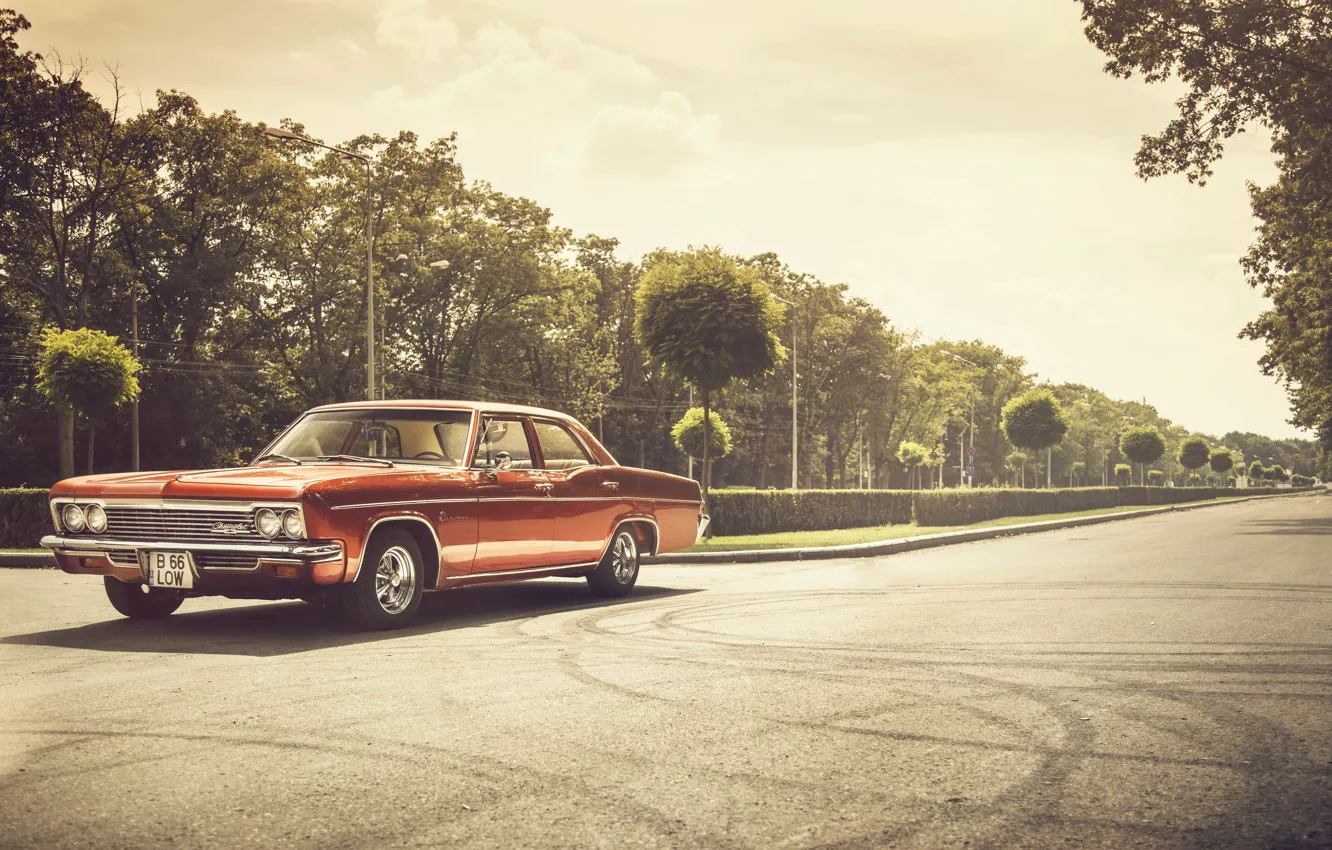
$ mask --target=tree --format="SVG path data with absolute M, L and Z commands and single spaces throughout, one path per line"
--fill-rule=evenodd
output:
M 703 412 L 701 408 L 690 408 L 670 430 L 675 446 L 688 456 L 701 461 L 704 456 L 703 443 L 705 436 L 703 425 Z M 710 415 L 710 446 L 707 454 L 710 464 L 731 453 L 733 446 L 730 428 L 714 410 Z
M 1264 476 L 1264 467 L 1260 460 L 1255 460 L 1248 466 L 1248 476 L 1252 481 L 1261 482 Z
M 778 303 L 770 298 L 769 289 L 755 269 L 742 266 L 716 248 L 693 249 L 657 262 L 642 276 L 637 293 L 636 333 L 650 357 L 681 375 L 701 392 L 704 426 L 703 493 L 706 506 L 709 484 L 711 395 L 735 379 L 756 377 L 770 371 L 784 354 L 776 333 L 782 318 Z
M 1062 440 L 1068 429 L 1067 419 L 1053 393 L 1047 389 L 1033 389 L 1012 400 L 1004 406 L 1001 426 L 1008 441 L 1019 448 L 1037 451 L 1047 450 L 1046 477 L 1046 487 L 1051 486 L 1050 475 L 1050 449 Z
M 1015 481 L 1020 474 L 1021 477 L 1021 486 L 1025 488 L 1025 466 L 1028 460 L 1028 456 L 1024 453 L 1019 451 L 1015 451 L 1006 456 L 1005 462 L 1008 469 L 1014 473 Z
M 1229 138 L 1255 124 L 1267 129 L 1277 158 L 1278 181 L 1268 188 L 1250 187 L 1250 202 L 1259 223 L 1258 239 L 1242 262 L 1249 283 L 1271 299 L 1273 305 L 1243 330 L 1243 336 L 1267 342 L 1260 367 L 1283 383 L 1291 401 L 1294 424 L 1316 430 L 1324 450 L 1332 447 L 1332 314 L 1326 306 L 1332 296 L 1332 282 L 1326 272 L 1332 256 L 1332 171 L 1325 166 L 1332 158 L 1332 70 L 1332 5 L 1314 0 L 1081 0 L 1087 37 L 1110 57 L 1106 71 L 1123 79 L 1139 73 L 1149 83 L 1178 77 L 1185 90 L 1176 103 L 1178 114 L 1159 134 L 1145 137 L 1135 160 L 1143 178 L 1183 171 L 1191 182 L 1204 183 Z
M 1192 473 L 1208 464 L 1211 452 L 1207 442 L 1200 438 L 1192 438 L 1185 441 L 1181 446 L 1178 457 L 1180 464 Z
M 1132 470 L 1129 464 L 1120 463 L 1115 465 L 1115 479 L 1121 485 L 1129 485 L 1132 481 L 1131 476 Z
M 94 421 L 122 404 L 138 397 L 140 389 L 136 375 L 141 365 L 115 338 L 103 332 L 86 329 L 59 331 L 50 328 L 42 334 L 39 373 L 39 388 L 50 400 L 84 417 L 88 424 L 88 475 L 93 473 Z
M 910 441 L 904 441 L 899 446 L 896 454 L 897 458 L 912 476 L 912 489 L 920 489 L 919 469 L 929 461 L 931 456 L 930 450 L 918 443 Z
M 1289 480 L 1289 474 L 1281 465 L 1276 464 L 1267 472 L 1271 473 L 1266 476 L 1271 480 L 1278 482 L 1285 482 Z
M 1148 471 L 1148 483 L 1153 486 L 1160 486 L 1164 483 L 1165 477 L 1165 473 L 1160 470 L 1153 469 Z
M 1086 468 L 1086 464 L 1080 460 L 1070 465 L 1070 486 L 1074 486 L 1075 481 L 1077 486 L 1081 486 L 1082 481 Z
M 1152 426 L 1136 426 L 1125 431 L 1120 438 L 1120 451 L 1126 456 L 1140 465 L 1140 480 L 1146 484 L 1146 465 L 1155 462 L 1165 453 L 1165 442 L 1159 430 Z
M 1218 448 L 1211 453 L 1209 460 L 1210 468 L 1221 477 L 1224 482 L 1226 475 L 1234 466 L 1234 459 L 1231 451 L 1227 448 Z

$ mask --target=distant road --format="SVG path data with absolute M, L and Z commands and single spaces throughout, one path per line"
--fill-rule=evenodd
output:
M 0 847 L 783 847 L 1332 847 L 1332 495 L 1246 503 L 863 561 L 646 568 L 636 597 L 607 605 L 574 580 L 479 588 L 428 598 L 420 627 L 386 635 L 353 635 L 325 624 L 305 605 L 194 601 L 166 622 L 136 624 L 115 617 L 97 582 L 49 571 L 0 570 Z

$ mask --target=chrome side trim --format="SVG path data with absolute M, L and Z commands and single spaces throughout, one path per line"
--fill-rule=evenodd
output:
M 484 577 L 518 575 L 537 573 L 552 573 L 585 568 L 594 568 L 598 562 L 589 562 L 561 565 L 556 565 L 500 571 L 480 571 L 458 576 L 448 576 L 443 579 L 450 581 L 463 581 L 476 578 Z
M 266 554 L 285 555 L 301 559 L 331 559 L 342 556 L 342 546 L 338 543 L 274 543 L 270 544 L 250 543 L 185 543 L 181 542 L 75 538 L 52 535 L 41 538 L 40 546 L 70 555 L 93 553 L 101 557 L 109 549 L 131 549 L 152 548 L 185 551 L 253 553 L 260 557 Z
M 450 498 L 407 500 L 343 505 L 333 506 L 331 510 L 343 510 L 378 507 L 395 507 L 403 505 L 424 504 L 463 503 L 473 503 L 479 501 L 475 496 L 471 498 Z

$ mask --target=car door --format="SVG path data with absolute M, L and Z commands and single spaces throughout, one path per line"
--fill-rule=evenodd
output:
M 588 563 L 599 559 L 617 517 L 622 515 L 627 504 L 626 494 L 621 494 L 618 467 L 600 466 L 571 430 L 556 420 L 533 418 L 532 424 L 545 471 L 551 484 L 555 503 L 555 524 L 552 554 L 558 564 Z
M 478 540 L 472 572 L 499 572 L 547 566 L 553 562 L 552 546 L 555 524 L 554 501 L 550 493 L 553 487 L 545 472 L 538 468 L 527 417 L 499 414 L 483 414 L 471 463 L 471 474 L 476 484 L 478 519 Z

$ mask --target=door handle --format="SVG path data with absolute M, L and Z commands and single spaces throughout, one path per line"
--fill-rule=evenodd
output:
M 539 482 L 534 485 L 536 489 L 540 490 L 544 492 L 549 493 L 553 488 L 553 484 L 546 482 Z
M 605 480 L 601 482 L 603 486 L 612 489 L 617 489 L 620 485 L 618 481 Z

